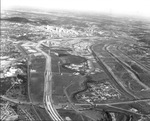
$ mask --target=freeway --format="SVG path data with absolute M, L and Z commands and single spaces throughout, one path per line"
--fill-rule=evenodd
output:
M 117 46 L 117 48 L 116 49 L 121 53 L 126 56 L 133 61 L 139 65 L 146 70 L 150 72 L 150 68 L 142 64 L 137 60 L 132 57 L 128 56 L 126 53 L 121 50 L 121 46 Z
M 129 72 L 133 74 L 134 76 L 134 77 L 138 83 L 146 89 L 149 90 L 150 88 L 148 86 L 141 82 L 139 77 L 137 73 L 138 72 L 136 72 L 132 69 L 126 64 L 123 62 L 122 61 L 122 60 L 118 58 L 115 54 L 112 54 L 114 53 L 110 50 L 108 49 L 113 45 L 108 45 L 106 46 L 105 47 L 105 51 L 106 51 L 111 54 L 111 56 L 115 58 L 122 66 L 127 68 Z
M 52 75 L 51 64 L 51 60 L 50 51 L 49 49 L 49 54 L 46 53 L 40 49 L 40 44 L 41 46 L 42 41 L 40 41 L 35 48 L 36 50 L 40 52 L 44 55 L 46 59 L 45 72 L 45 76 L 44 91 L 44 96 L 43 100 L 44 102 L 45 108 L 52 119 L 54 121 L 63 121 L 62 117 L 59 115 L 53 104 L 52 95 Z
M 105 72 L 109 77 L 111 80 L 112 82 L 113 80 L 113 85 L 114 83 L 116 87 L 124 94 L 128 97 L 132 99 L 140 99 L 127 90 L 126 89 L 117 79 L 113 76 L 106 66 L 100 59 L 95 52 L 93 48 L 95 45 L 92 45 L 91 48 L 92 53 L 94 57 L 98 64 L 102 67 Z

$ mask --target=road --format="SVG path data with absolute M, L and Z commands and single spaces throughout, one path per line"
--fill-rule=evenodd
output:
M 121 46 L 117 46 L 117 48 L 116 49 L 125 56 L 126 56 L 133 61 L 146 70 L 150 72 L 150 68 L 142 64 L 137 60 L 129 56 L 124 52 L 121 50 Z
M 131 99 L 140 99 L 134 95 L 127 90 L 118 80 L 114 78 L 114 77 L 111 73 L 107 68 L 106 66 L 100 59 L 95 52 L 93 48 L 95 45 L 92 45 L 91 48 L 92 53 L 94 57 L 97 62 L 103 69 L 107 75 L 108 75 L 112 82 L 110 83 L 114 82 L 112 83 L 115 84 L 116 87 L 124 94 Z
M 36 50 L 40 52 L 44 55 L 46 60 L 45 71 L 45 75 L 44 90 L 44 97 L 43 101 L 44 101 L 45 108 L 47 111 L 49 115 L 52 119 L 54 121 L 63 121 L 62 117 L 59 115 L 53 104 L 52 95 L 52 75 L 51 64 L 51 60 L 50 51 L 49 49 L 49 54 L 48 54 L 40 49 L 40 46 L 42 42 L 41 40 L 35 48 Z
M 0 98 L 2 98 L 4 100 L 12 102 L 16 104 L 27 105 L 33 105 L 38 106 L 42 108 L 44 107 L 41 105 L 38 104 L 40 103 L 35 103 L 31 102 L 21 101 L 16 99 L 12 99 L 7 97 L 3 95 L 1 95 Z
M 2 95 L 0 97 L 1 98 L 8 101 L 18 104 L 26 104 L 31 105 L 32 103 L 31 102 L 21 101 L 20 101 L 16 99 L 12 99 Z
M 113 45 L 108 45 L 106 46 L 105 47 L 105 51 L 106 51 L 111 54 L 111 56 L 115 58 L 123 67 L 127 68 L 129 72 L 133 74 L 135 77 L 134 77 L 138 83 L 146 89 L 149 90 L 149 87 L 140 81 L 140 79 L 137 73 L 137 71 L 136 73 L 133 69 L 129 68 L 131 67 L 126 64 L 116 56 L 113 52 L 114 51 L 109 50 L 109 48 Z
M 23 44 L 23 42 L 19 42 L 21 43 L 18 43 L 16 47 L 20 50 L 27 59 L 27 73 L 28 87 L 28 94 L 29 100 L 31 103 L 31 105 L 35 113 L 40 121 L 42 121 L 42 120 L 34 107 L 30 94 L 30 83 L 29 83 L 31 78 L 30 77 L 30 57 L 29 57 L 27 52 L 25 50 L 21 45 Z
M 118 112 L 128 114 L 134 115 L 143 116 L 144 114 L 136 112 L 131 111 L 127 109 L 122 108 L 122 107 L 117 106 L 115 105 L 124 104 L 128 104 L 133 103 L 138 101 L 133 101 L 134 102 L 125 102 L 119 103 L 121 102 L 117 103 L 112 103 L 98 104 L 94 105 L 86 104 L 75 104 L 75 106 L 88 106 L 92 108 L 85 108 L 81 107 L 83 108 L 78 110 L 83 111 L 81 110 L 85 111 L 83 110 L 88 110 L 93 108 L 97 109 L 97 108 L 101 110 L 104 109 L 104 110 L 112 112 L 113 111 L 114 113 L 116 109 L 117 111 Z M 150 101 L 150 99 L 146 99 L 142 101 L 139 101 L 140 102 L 145 102 Z
M 134 103 L 145 102 L 150 101 L 149 97 L 148 99 L 141 99 L 128 101 L 118 102 L 113 102 L 107 103 L 95 104 L 95 106 L 109 105 L 113 105 L 126 104 Z M 76 103 L 75 105 L 92 105 L 90 104 L 80 104 Z

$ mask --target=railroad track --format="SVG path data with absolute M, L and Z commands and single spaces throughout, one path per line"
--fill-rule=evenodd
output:
M 43 121 L 42 120 L 38 114 L 35 108 L 34 109 L 34 105 L 32 103 L 33 103 L 31 99 L 30 92 L 30 88 L 29 87 L 30 87 L 29 83 L 30 79 L 30 67 L 29 63 L 30 57 L 29 57 L 27 52 L 21 47 L 21 44 L 24 42 L 19 43 L 17 44 L 17 48 L 26 56 L 28 64 L 27 62 L 27 73 L 28 77 L 27 75 L 28 83 L 28 93 L 29 101 L 31 102 L 31 105 L 33 109 L 39 120 L 39 121 Z

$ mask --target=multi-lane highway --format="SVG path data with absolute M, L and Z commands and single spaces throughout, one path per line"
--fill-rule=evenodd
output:
M 97 55 L 93 48 L 95 45 L 93 45 L 92 47 L 91 45 L 91 50 L 94 57 L 97 62 L 103 69 L 107 75 L 108 75 L 112 82 L 111 83 L 115 84 L 115 85 L 120 91 L 131 99 L 140 99 L 134 95 L 130 92 L 116 79 L 111 73 L 106 66 Z
M 43 41 L 39 42 L 35 48 L 36 50 L 40 52 L 44 55 L 46 60 L 45 71 L 45 77 L 44 92 L 44 97 L 43 101 L 44 101 L 45 108 L 52 119 L 54 121 L 63 121 L 63 119 L 58 113 L 56 109 L 53 104 L 52 95 L 52 77 L 51 62 L 50 50 L 49 48 L 49 52 L 48 54 L 40 49 L 40 46 L 42 42 Z
M 105 47 L 105 51 L 107 52 L 113 57 L 122 65 L 126 68 L 127 68 L 130 73 L 132 73 L 133 76 L 134 74 L 134 80 L 135 78 L 137 82 L 146 89 L 149 90 L 149 87 L 140 81 L 140 79 L 136 71 L 135 71 L 126 64 L 116 56 L 113 52 L 114 51 L 109 50 L 109 48 L 113 45 L 108 45 L 106 46 Z
M 127 57 L 136 63 L 141 67 L 150 72 L 150 67 L 147 66 L 142 64 L 142 63 L 132 57 L 128 56 L 126 53 L 121 50 L 122 46 L 121 44 L 120 46 L 116 46 L 116 49 L 125 56 Z

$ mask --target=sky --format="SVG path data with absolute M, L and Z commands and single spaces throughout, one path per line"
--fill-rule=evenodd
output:
M 80 11 L 89 12 L 87 11 L 94 12 L 107 13 L 111 14 L 126 15 L 135 16 L 150 17 L 150 0 L 1 0 L 1 10 L 13 8 L 18 7 L 28 7 L 33 8 L 46 9 L 46 10 L 50 9 L 63 10 Z

